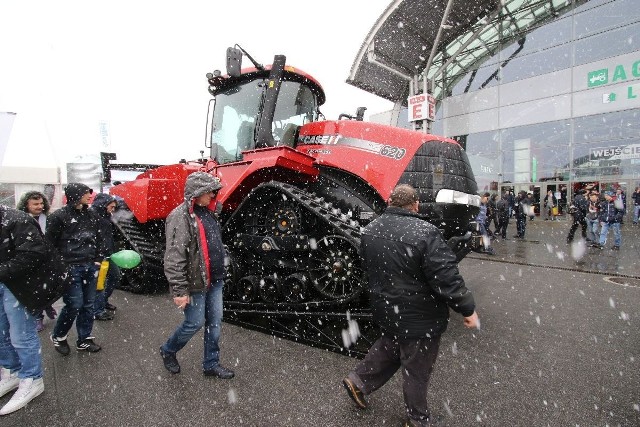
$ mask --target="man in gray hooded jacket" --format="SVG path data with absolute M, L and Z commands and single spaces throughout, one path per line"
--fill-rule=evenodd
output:
M 204 325 L 204 345 L 203 374 L 229 380 L 235 373 L 219 364 L 219 342 L 223 309 L 222 295 L 224 272 L 224 251 L 219 224 L 214 213 L 216 205 L 215 197 L 222 186 L 217 178 L 205 172 L 195 172 L 187 177 L 184 191 L 185 201 L 173 210 L 166 219 L 166 248 L 164 260 L 164 271 L 171 288 L 174 303 L 184 311 L 185 318 L 183 322 L 160 349 L 165 368 L 174 375 L 181 371 L 176 355 Z

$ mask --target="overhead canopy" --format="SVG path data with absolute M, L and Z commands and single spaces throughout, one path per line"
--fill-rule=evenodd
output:
M 497 52 L 500 43 L 517 40 L 541 22 L 559 15 L 572 5 L 572 0 L 476 0 L 472 2 L 467 0 L 395 0 L 382 14 L 367 36 L 353 64 L 347 83 L 394 102 L 405 102 L 409 92 L 409 82 L 426 71 L 427 78 L 434 81 L 433 93 L 438 99 L 444 85 L 457 81 L 469 70 Z M 447 81 L 443 83 L 442 74 L 445 69 Z M 576 0 L 581 4 L 585 0 Z

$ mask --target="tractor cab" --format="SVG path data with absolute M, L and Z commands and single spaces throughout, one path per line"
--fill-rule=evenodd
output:
M 239 63 L 227 69 L 228 74 L 223 77 L 219 71 L 207 75 L 210 84 L 209 91 L 214 97 L 209 112 L 207 136 L 212 158 L 219 164 L 241 161 L 245 151 L 261 148 L 285 145 L 293 147 L 298 129 L 304 124 L 318 120 L 320 106 L 325 100 L 323 90 L 317 81 L 302 71 L 285 65 L 285 56 L 276 55 L 273 65 L 264 67 L 254 62 L 255 68 L 240 69 Z M 241 55 L 235 59 L 239 62 Z M 228 52 L 228 65 L 230 61 Z

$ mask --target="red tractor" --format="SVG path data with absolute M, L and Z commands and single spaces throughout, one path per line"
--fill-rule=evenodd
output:
M 376 334 L 370 325 L 365 276 L 358 253 L 361 229 L 384 211 L 389 194 L 397 184 L 408 183 L 418 189 L 420 200 L 420 213 L 439 228 L 460 259 L 479 244 L 473 221 L 479 210 L 476 182 L 466 154 L 456 141 L 424 133 L 362 121 L 363 109 L 354 117 L 347 115 L 336 121 L 325 120 L 318 108 L 326 101 L 323 89 L 313 77 L 285 63 L 285 57 L 277 54 L 271 66 L 261 66 L 240 48 L 229 48 L 227 52 L 227 76 L 217 71 L 207 75 L 209 91 L 214 98 L 209 109 L 207 146 L 210 150 L 210 158 L 159 167 L 142 173 L 135 180 L 113 187 L 111 193 L 122 197 L 133 214 L 120 219 L 118 226 L 122 234 L 121 247 L 138 251 L 144 260 L 140 266 L 125 273 L 123 287 L 134 292 L 148 292 L 167 287 L 163 272 L 164 221 L 170 211 L 183 201 L 183 188 L 187 176 L 194 171 L 205 171 L 219 177 L 224 186 L 216 198 L 222 207 L 219 216 L 228 253 L 228 272 L 225 289 L 225 320 L 339 351 L 346 350 L 341 337 L 349 319 L 358 321 L 361 335 Z M 240 69 L 243 52 L 253 62 L 254 68 Z M 364 341 L 362 351 L 370 344 Z

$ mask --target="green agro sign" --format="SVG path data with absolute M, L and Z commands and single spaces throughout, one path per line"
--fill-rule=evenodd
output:
M 630 69 L 626 69 L 622 64 L 614 66 L 611 81 L 609 81 L 609 69 L 607 68 L 588 72 L 588 87 L 594 87 L 626 80 L 628 79 L 628 72 L 630 72 L 632 77 L 640 77 L 640 59 L 631 65 Z

